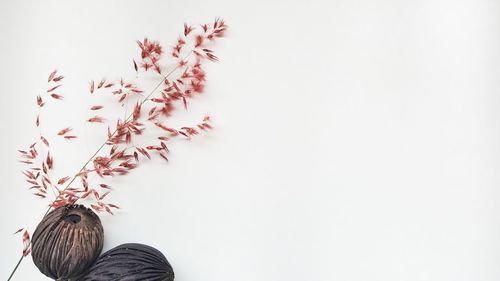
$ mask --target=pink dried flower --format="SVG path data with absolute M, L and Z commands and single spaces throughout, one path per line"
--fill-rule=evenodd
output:
M 49 208 L 55 208 L 85 199 L 95 211 L 113 214 L 112 209 L 121 209 L 118 205 L 105 202 L 112 192 L 110 186 L 104 183 L 96 184 L 88 180 L 90 175 L 97 175 L 102 178 L 108 178 L 129 173 L 140 165 L 141 161 L 155 157 L 159 157 L 167 161 L 170 151 L 167 142 L 176 137 L 185 137 L 189 139 L 205 131 L 213 128 L 209 117 L 205 116 L 201 122 L 192 126 L 184 126 L 179 129 L 171 128 L 166 120 L 180 107 L 187 109 L 188 101 L 205 91 L 206 75 L 202 65 L 207 61 L 218 61 L 213 50 L 207 47 L 223 36 L 227 28 L 223 20 L 217 18 L 213 23 L 200 25 L 197 29 L 184 23 L 184 30 L 172 48 L 171 55 L 174 59 L 173 64 L 162 64 L 164 49 L 159 42 L 145 38 L 141 41 L 137 41 L 140 51 L 140 58 L 132 60 L 135 72 L 151 70 L 160 75 L 158 86 L 146 94 L 137 84 L 122 79 L 109 81 L 103 78 L 97 84 L 94 80 L 90 80 L 89 89 L 91 95 L 95 92 L 117 96 L 118 106 L 127 107 L 129 101 L 134 101 L 129 105 L 134 108 L 127 114 L 118 116 L 108 122 L 103 144 L 89 159 L 82 168 L 73 175 L 61 177 L 57 180 L 52 176 L 54 161 L 49 148 L 49 141 L 44 135 L 51 135 L 40 128 L 40 117 L 38 113 L 35 124 L 40 130 L 41 151 L 37 150 L 38 141 L 32 144 L 26 149 L 19 150 L 21 162 L 28 166 L 22 171 L 29 188 L 37 198 L 47 198 L 47 194 L 55 194 L 55 199 L 49 203 Z M 48 90 L 37 97 L 37 104 L 40 111 L 46 102 L 51 102 L 50 98 L 62 100 L 63 96 L 58 93 L 64 76 L 53 70 L 48 77 Z M 145 130 L 155 132 L 155 143 L 148 145 L 136 145 Z M 76 138 L 69 126 L 56 133 L 68 140 Z M 23 255 L 29 255 L 29 234 L 26 230 L 23 234 Z M 92 123 L 107 123 L 106 119 L 96 114 L 85 121 Z M 103 105 L 92 105 L 90 111 L 105 110 Z M 171 70 L 166 66 L 176 64 Z M 148 122 L 155 126 L 146 126 Z M 66 185 L 63 189 L 60 185 Z

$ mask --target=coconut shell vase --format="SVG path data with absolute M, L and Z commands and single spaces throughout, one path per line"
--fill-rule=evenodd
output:
M 174 280 L 174 273 L 171 266 L 163 254 L 154 248 L 143 244 L 130 243 L 121 245 L 114 248 L 101 255 L 93 265 L 89 269 L 85 276 L 77 280 L 80 281 L 93 281 L 97 280 L 104 281 L 129 281 L 138 280 L 161 281 L 170 281 Z
M 55 280 L 66 280 L 73 279 L 84 273 L 87 268 L 96 260 L 102 250 L 104 234 L 102 225 L 100 219 L 92 210 L 81 205 L 66 205 L 53 210 L 44 217 L 37 227 L 32 238 L 32 256 L 35 264 L 43 274 Z

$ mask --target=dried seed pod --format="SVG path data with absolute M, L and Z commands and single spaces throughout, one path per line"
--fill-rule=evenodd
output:
M 94 280 L 107 281 L 149 280 L 152 281 L 170 281 L 174 280 L 174 273 L 171 266 L 163 254 L 154 248 L 146 245 L 132 243 L 120 245 L 114 248 L 101 255 L 93 265 L 89 269 L 85 276 L 77 280 L 80 281 L 90 281 Z
M 92 210 L 82 205 L 65 205 L 54 210 L 47 214 L 39 224 L 33 234 L 32 243 L 32 256 L 35 264 L 43 274 L 53 279 L 62 280 L 74 278 L 82 274 L 97 258 L 102 251 L 104 234 L 100 219 Z

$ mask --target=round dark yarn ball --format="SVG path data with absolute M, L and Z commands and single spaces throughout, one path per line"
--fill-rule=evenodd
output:
M 118 246 L 102 254 L 92 266 L 88 270 L 85 276 L 77 280 L 80 281 L 93 281 L 97 280 L 104 281 L 135 281 L 139 280 L 160 281 L 170 281 L 174 280 L 174 273 L 171 266 L 163 254 L 154 248 L 143 244 L 130 243 Z
M 83 273 L 97 258 L 102 251 L 104 235 L 102 224 L 98 216 L 90 209 L 82 205 L 65 205 L 54 210 L 47 214 L 38 225 L 32 237 L 32 256 L 35 264 L 44 275 L 56 280 L 63 280 L 75 278 Z

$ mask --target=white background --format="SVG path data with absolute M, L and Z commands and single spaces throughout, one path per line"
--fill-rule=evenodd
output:
M 131 59 L 139 54 L 134 40 L 148 36 L 170 47 L 185 22 L 202 23 L 221 16 L 230 24 L 230 34 L 215 48 L 222 62 L 208 65 L 208 85 L 204 96 L 192 101 L 188 112 L 179 111 L 179 120 L 190 125 L 207 113 L 211 114 L 218 129 L 191 142 L 174 141 L 169 165 L 159 160 L 149 161 L 130 175 L 113 180 L 114 193 L 108 199 L 124 208 L 114 216 L 101 215 L 106 234 L 105 250 L 126 242 L 143 242 L 163 251 L 174 267 L 178 281 L 381 280 L 500 281 L 500 112 L 500 2 L 495 0 L 353 1 L 217 1 L 1 1 L 0 6 L 0 54 L 1 186 L 0 277 L 5 279 L 16 263 L 22 247 L 21 238 L 11 234 L 22 226 L 33 231 L 45 210 L 45 202 L 32 197 L 23 180 L 17 152 L 35 140 L 36 95 L 46 90 L 46 77 L 55 67 L 64 74 L 64 103 L 53 102 L 46 108 L 44 131 L 54 132 L 71 124 L 80 138 L 76 142 L 52 141 L 58 174 L 75 173 L 102 139 L 102 128 L 83 125 L 90 99 L 87 82 L 104 76 L 134 78 Z M 13 280 L 45 280 L 29 258 L 24 261 Z

